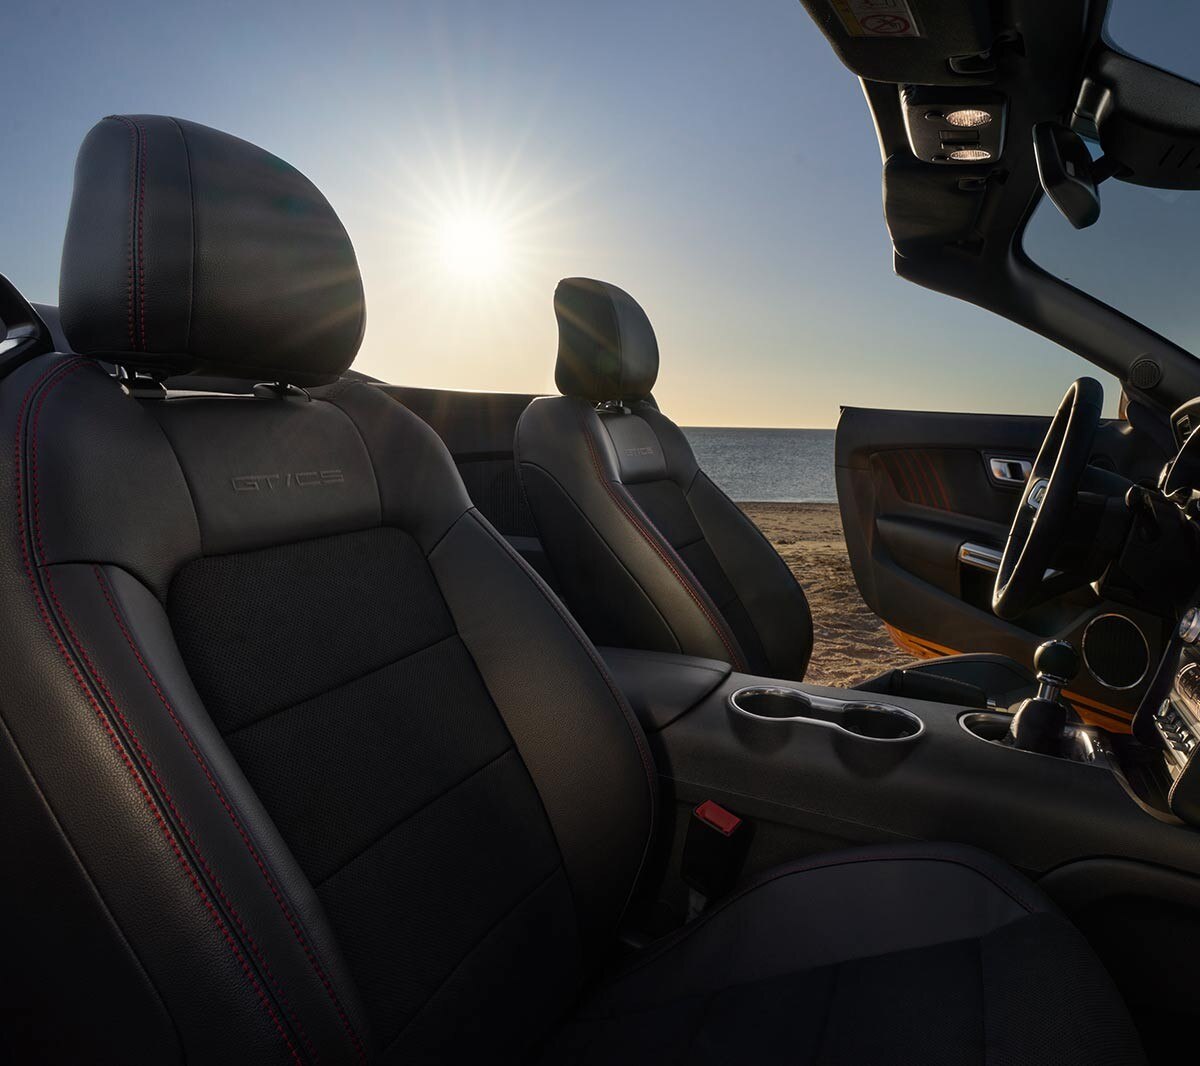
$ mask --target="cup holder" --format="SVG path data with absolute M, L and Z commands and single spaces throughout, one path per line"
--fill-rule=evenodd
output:
M 736 691 L 728 697 L 732 711 L 748 717 L 766 720 L 803 722 L 827 727 L 861 740 L 889 743 L 913 741 L 924 732 L 924 722 L 916 715 L 895 705 L 854 700 L 844 700 L 788 688 L 748 687 Z

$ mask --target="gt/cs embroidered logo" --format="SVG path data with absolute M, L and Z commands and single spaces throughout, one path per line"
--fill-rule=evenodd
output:
M 344 483 L 343 472 L 339 469 L 329 469 L 297 472 L 236 475 L 231 478 L 232 488 L 238 492 L 272 492 L 295 488 L 302 489 Z
M 655 455 L 655 449 L 650 446 L 643 446 L 639 447 L 630 447 L 625 449 L 625 455 L 630 458 L 639 457 L 646 457 Z

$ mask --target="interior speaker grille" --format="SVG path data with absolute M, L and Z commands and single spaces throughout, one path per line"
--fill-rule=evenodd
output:
M 1143 390 L 1148 390 L 1157 386 L 1162 378 L 1162 371 L 1158 362 L 1149 357 L 1140 357 L 1131 366 L 1128 373 L 1128 381 L 1137 388 Z
M 1102 614 L 1093 619 L 1085 630 L 1082 642 L 1083 659 L 1090 673 L 1100 684 L 1113 689 L 1129 689 L 1141 682 L 1147 673 L 1150 656 L 1148 643 L 1142 631 L 1128 617 L 1117 614 Z

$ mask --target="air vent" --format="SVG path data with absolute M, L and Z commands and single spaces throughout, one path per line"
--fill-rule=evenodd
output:
M 1137 359 L 1130 368 L 1128 374 L 1128 382 L 1140 390 L 1147 391 L 1157 386 L 1162 381 L 1162 369 L 1157 361 L 1149 357 L 1144 356 Z
M 1135 623 L 1124 615 L 1108 613 L 1099 615 L 1090 622 L 1084 632 L 1081 649 L 1087 669 L 1100 684 L 1110 689 L 1121 690 L 1134 688 L 1144 679 L 1149 667 L 1150 654 L 1147 640 Z

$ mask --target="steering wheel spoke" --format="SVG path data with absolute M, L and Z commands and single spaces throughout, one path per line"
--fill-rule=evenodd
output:
M 1082 377 L 1071 385 L 1052 419 L 1017 508 L 997 575 L 992 598 L 993 613 L 1002 618 L 1013 619 L 1037 604 L 1087 582 L 1066 569 L 1051 566 L 1064 541 L 1076 504 L 1076 497 L 1085 475 L 1103 405 L 1103 387 L 1094 378 Z

